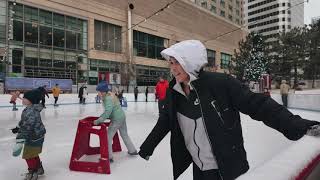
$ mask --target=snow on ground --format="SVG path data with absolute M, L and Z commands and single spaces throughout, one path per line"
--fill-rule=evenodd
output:
M 88 116 L 99 116 L 103 110 L 101 104 L 91 104 L 83 105 L 76 104 L 62 105 L 58 107 L 48 106 L 42 113 L 42 118 L 47 130 L 43 151 L 40 156 L 42 160 L 45 171 L 45 176 L 41 177 L 42 180 L 55 180 L 59 179 L 78 180 L 85 180 L 93 178 L 97 180 L 101 179 L 120 180 L 136 180 L 163 180 L 172 179 L 172 166 L 170 157 L 169 140 L 169 135 L 159 144 L 153 155 L 148 162 L 138 157 L 132 157 L 127 154 L 125 146 L 122 141 L 123 152 L 113 154 L 115 162 L 111 164 L 111 175 L 69 171 L 69 166 L 70 158 L 74 141 L 78 120 Z M 245 115 L 241 115 L 242 121 L 245 144 L 251 169 L 270 159 L 281 151 L 284 150 L 294 142 L 288 140 L 281 134 L 269 128 Z M 20 107 L 18 112 L 12 112 L 10 107 L 1 106 L 0 111 L 0 179 L 5 180 L 12 179 L 16 180 L 23 179 L 23 175 L 26 171 L 27 167 L 24 160 L 11 156 L 12 152 L 12 146 L 14 142 L 15 136 L 11 133 L 10 128 L 15 127 L 20 119 L 22 108 Z M 129 134 L 137 148 L 138 148 L 156 123 L 158 111 L 156 102 L 141 102 L 129 102 L 126 110 L 128 129 Z M 320 112 L 316 112 L 297 110 L 292 110 L 293 113 L 298 114 L 307 119 L 319 120 Z M 192 180 L 192 168 L 190 167 L 178 180 Z M 92 146 L 99 144 L 97 138 L 93 138 Z

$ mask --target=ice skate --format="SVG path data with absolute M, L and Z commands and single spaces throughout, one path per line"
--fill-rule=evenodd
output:
M 40 166 L 37 171 L 38 176 L 39 175 L 43 175 L 44 173 L 44 169 L 42 165 L 42 161 L 40 164 Z
M 26 173 L 24 180 L 37 180 L 38 179 L 38 175 L 37 170 L 28 170 L 28 173 Z

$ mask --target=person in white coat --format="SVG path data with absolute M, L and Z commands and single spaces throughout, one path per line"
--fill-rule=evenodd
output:
M 83 97 L 82 102 L 82 104 L 86 104 L 86 100 L 88 97 L 88 93 L 87 88 L 88 87 L 84 86 L 83 91 L 82 99 Z

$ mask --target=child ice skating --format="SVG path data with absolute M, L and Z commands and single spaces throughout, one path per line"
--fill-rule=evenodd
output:
M 25 180 L 37 180 L 39 175 L 44 175 L 44 170 L 42 164 L 38 155 L 42 152 L 42 148 L 46 131 L 41 119 L 40 113 L 43 108 L 43 106 L 39 103 L 41 98 L 41 94 L 36 90 L 25 92 L 22 103 L 27 107 L 23 111 L 21 115 L 21 119 L 17 127 L 11 130 L 14 133 L 18 133 L 16 137 L 16 143 L 13 148 L 13 156 L 18 156 L 22 153 L 22 158 L 26 160 L 28 167 L 28 172 L 26 175 Z
M 127 132 L 126 118 L 125 113 L 121 107 L 120 104 L 118 97 L 113 93 L 109 90 L 108 85 L 106 82 L 103 82 L 99 83 L 96 89 L 99 93 L 99 94 L 102 98 L 103 105 L 105 110 L 103 114 L 96 120 L 94 122 L 95 125 L 99 125 L 99 124 L 104 122 L 104 120 L 109 119 L 111 120 L 110 126 L 108 128 L 108 146 L 109 158 L 110 162 L 113 162 L 112 149 L 112 141 L 113 137 L 118 130 L 120 131 L 120 135 L 124 142 L 128 150 L 128 154 L 131 155 L 136 155 L 138 154 L 136 149 L 131 140 Z

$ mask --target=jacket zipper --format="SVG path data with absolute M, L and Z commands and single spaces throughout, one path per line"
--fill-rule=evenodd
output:
M 196 142 L 195 135 L 195 134 L 197 127 L 197 123 L 195 119 L 195 127 L 193 137 L 194 142 L 198 149 L 198 157 L 201 164 L 201 169 L 203 169 L 203 162 L 201 161 L 200 154 L 200 148 Z
M 212 148 L 212 144 L 209 137 L 207 130 L 206 124 L 205 124 L 203 112 L 201 103 L 200 98 L 198 94 L 197 90 L 192 84 L 191 82 L 190 84 L 194 89 L 196 93 L 197 97 L 199 100 L 199 102 L 201 113 L 203 123 L 207 137 L 210 144 L 210 146 L 212 153 L 214 152 Z M 221 119 L 222 123 L 223 121 L 223 120 L 220 114 L 220 112 L 218 112 L 214 104 L 212 102 L 212 104 L 214 107 L 216 111 Z M 221 179 L 222 180 L 224 180 L 219 169 L 218 167 L 218 169 L 219 175 Z

